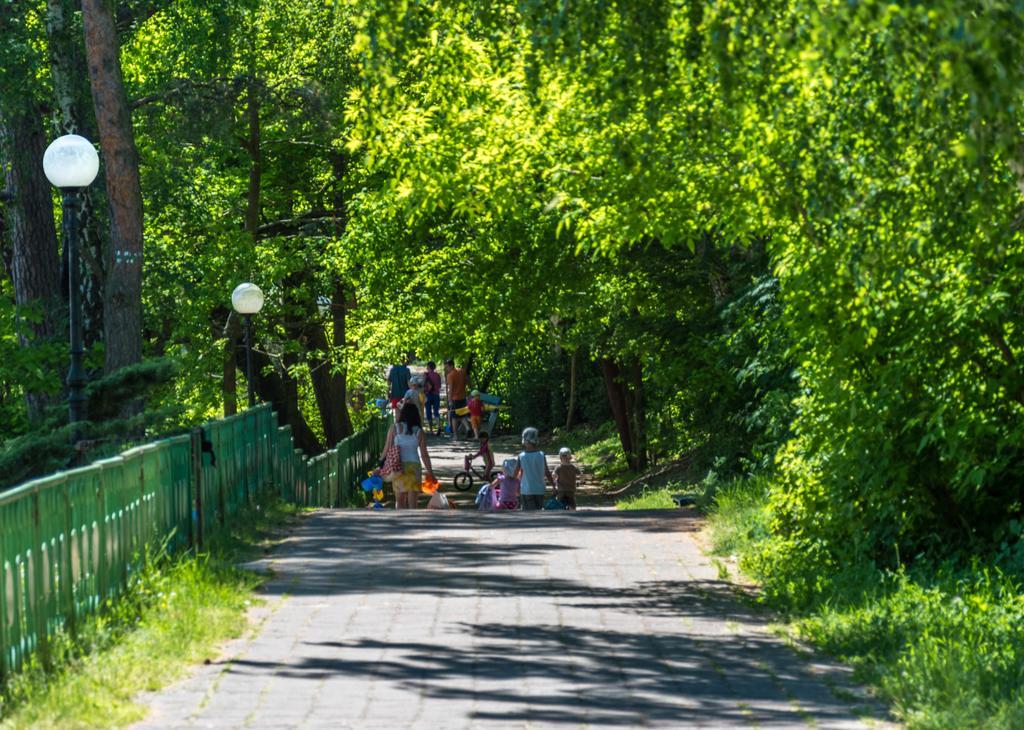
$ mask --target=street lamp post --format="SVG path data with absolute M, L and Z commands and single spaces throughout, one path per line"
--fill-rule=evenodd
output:
M 259 287 L 251 283 L 242 283 L 235 288 L 231 296 L 233 308 L 244 317 L 245 325 L 246 372 L 248 395 L 248 404 L 251 409 L 255 404 L 252 347 L 252 316 L 260 311 L 264 302 L 264 296 Z
M 70 336 L 71 362 L 67 378 L 69 413 L 69 420 L 73 424 L 86 419 L 86 401 L 84 390 L 87 378 L 83 362 L 82 314 L 81 309 L 79 251 L 79 223 L 81 206 L 80 193 L 94 181 L 99 169 L 99 159 L 96 150 L 88 140 L 78 135 L 64 135 L 53 141 L 45 151 L 43 159 L 44 172 L 49 181 L 61 191 L 63 200 L 63 237 L 68 262 L 69 282 Z

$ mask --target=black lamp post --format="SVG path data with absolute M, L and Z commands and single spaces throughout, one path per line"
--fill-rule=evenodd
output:
M 264 296 L 259 287 L 251 283 L 242 283 L 236 287 L 232 293 L 232 307 L 243 316 L 245 324 L 246 373 L 248 396 L 248 404 L 251 409 L 255 404 L 252 347 L 252 316 L 261 310 L 264 302 Z
M 43 162 L 44 172 L 49 181 L 61 191 L 63 199 L 63 232 L 64 244 L 67 254 L 69 277 L 70 339 L 71 363 L 67 378 L 69 413 L 69 419 L 72 424 L 86 419 L 86 398 L 84 393 L 87 377 L 83 362 L 82 314 L 80 288 L 79 242 L 80 233 L 79 228 L 81 205 L 80 193 L 94 181 L 99 169 L 99 157 L 93 145 L 85 138 L 74 134 L 63 136 L 53 141 L 44 153 Z

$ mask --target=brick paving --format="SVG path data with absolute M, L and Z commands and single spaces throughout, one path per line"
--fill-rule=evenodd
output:
M 268 560 L 275 576 L 266 587 L 266 604 L 253 611 L 254 629 L 188 679 L 145 699 L 151 710 L 139 728 L 688 728 L 855 728 L 883 726 L 869 718 L 877 711 L 846 691 L 849 677 L 843 668 L 795 653 L 765 629 L 768 618 L 739 599 L 691 537 L 698 520 L 687 511 L 631 512 L 596 510 L 562 513 L 484 515 L 460 510 L 448 513 L 413 512 L 325 511 L 312 514 Z

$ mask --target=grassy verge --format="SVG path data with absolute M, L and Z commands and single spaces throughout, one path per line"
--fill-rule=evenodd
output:
M 679 489 L 671 487 L 660 489 L 645 489 L 639 494 L 620 500 L 616 503 L 616 508 L 621 510 L 677 509 L 679 505 L 672 499 L 672 495 L 678 493 Z
M 857 679 L 872 684 L 909 728 L 934 729 L 989 728 L 993 730 L 1024 727 L 1024 621 L 1024 601 L 1020 575 L 997 570 L 994 560 L 975 557 L 893 571 L 851 565 L 834 576 L 821 576 L 818 597 L 806 605 L 776 605 L 788 611 L 792 632 L 855 667 Z M 710 529 L 715 553 L 739 556 L 741 566 L 762 566 L 754 578 L 778 584 L 781 578 L 761 561 L 752 559 L 768 538 L 767 484 L 763 479 L 729 483 L 717 491 L 710 516 Z
M 267 503 L 238 518 L 238 528 L 219 537 L 203 555 L 155 556 L 136 575 L 125 595 L 100 614 L 87 620 L 76 638 L 62 637 L 55 642 L 53 668 L 31 666 L 6 681 L 0 709 L 0 728 L 83 728 L 124 726 L 143 717 L 145 709 L 134 702 L 140 692 L 155 690 L 184 675 L 190 665 L 215 655 L 217 646 L 226 639 L 237 637 L 245 628 L 244 616 L 261 578 L 235 567 L 235 563 L 256 557 L 280 527 L 295 516 L 295 508 L 279 503 Z
M 597 427 L 583 426 L 567 431 L 563 429 L 555 429 L 549 441 L 549 447 L 555 454 L 559 448 L 566 446 L 572 449 L 577 464 L 610 488 L 620 487 L 636 475 L 628 469 L 617 433 L 610 422 Z

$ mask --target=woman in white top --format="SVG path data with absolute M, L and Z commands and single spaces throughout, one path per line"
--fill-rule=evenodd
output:
M 426 444 L 418 406 L 411 402 L 406 402 L 402 407 L 396 424 L 392 425 L 388 432 L 385 447 L 385 454 L 393 444 L 398 445 L 401 454 L 402 472 L 391 481 L 396 495 L 396 509 L 416 509 L 422 480 L 422 467 L 425 467 L 428 478 L 433 479 L 432 467 Z

